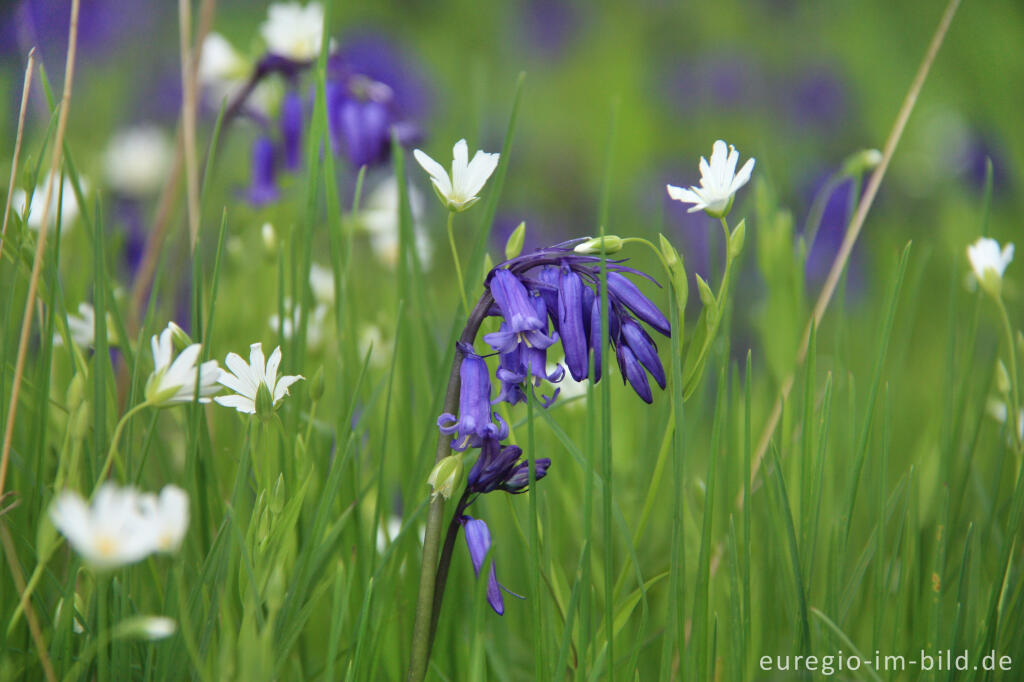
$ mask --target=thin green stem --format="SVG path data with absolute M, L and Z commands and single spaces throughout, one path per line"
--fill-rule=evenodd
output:
M 420 682 L 425 678 L 434 633 L 432 627 L 435 610 L 440 611 L 440 603 L 435 603 L 435 582 L 438 574 L 447 575 L 447 565 L 441 566 L 439 560 L 445 501 L 443 497 L 437 496 L 430 502 L 424 539 L 424 544 L 409 667 L 407 677 L 408 682 Z M 460 371 L 463 352 L 456 346 L 443 405 L 443 412 L 455 413 L 458 408 L 460 385 Z M 470 314 L 466 325 L 460 337 L 460 342 L 472 344 L 493 300 L 489 291 L 484 293 Z M 450 454 L 451 434 L 439 433 L 435 458 L 435 464 Z M 450 561 L 451 553 L 444 557 L 446 564 Z
M 1015 452 L 1019 459 L 1022 453 L 1022 444 L 1019 421 L 1020 417 L 1019 412 L 1020 408 L 1015 340 L 1012 327 L 1005 304 L 1001 297 L 996 297 L 996 302 L 1006 336 L 1011 390 L 1011 404 L 1007 412 L 1007 424 L 1011 429 Z
M 466 296 L 464 281 L 457 248 L 454 236 L 453 225 L 455 212 L 449 210 L 447 224 L 447 232 L 457 279 L 459 292 L 464 310 L 469 310 L 468 303 Z
M 116 426 L 111 441 L 105 461 L 97 480 L 97 489 L 108 474 L 113 463 L 117 452 L 117 446 L 121 435 L 129 419 L 144 408 L 149 406 L 149 401 L 144 401 L 127 411 Z M 123 472 L 123 464 L 117 459 L 119 470 Z

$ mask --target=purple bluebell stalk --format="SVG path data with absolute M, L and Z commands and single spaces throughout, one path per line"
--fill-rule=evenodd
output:
M 251 182 L 244 194 L 249 203 L 258 206 L 276 201 L 279 196 L 276 180 L 276 162 L 274 144 L 269 138 L 260 137 L 253 141 L 251 163 Z
M 464 529 L 466 540 L 475 574 L 478 578 L 486 557 L 490 550 L 492 543 L 489 529 L 484 521 L 467 516 L 462 516 L 458 519 Z M 487 598 L 488 602 L 494 611 L 501 616 L 504 612 L 504 604 L 501 592 L 502 587 L 497 579 L 495 562 L 492 560 L 488 577 Z
M 304 126 L 304 115 L 302 98 L 297 92 L 291 91 L 285 95 L 281 105 L 280 128 L 284 154 L 284 166 L 287 171 L 297 171 L 301 169 L 302 149 L 302 142 Z
M 494 416 L 498 421 L 498 425 L 494 424 L 491 418 L 490 400 L 492 390 L 489 373 L 485 360 L 473 352 L 471 346 L 459 345 L 463 356 L 460 371 L 459 416 L 444 412 L 436 421 L 442 434 L 457 434 L 452 438 L 451 449 L 461 452 L 470 447 L 479 447 L 484 440 L 505 438 L 508 434 L 508 426 L 495 412 Z

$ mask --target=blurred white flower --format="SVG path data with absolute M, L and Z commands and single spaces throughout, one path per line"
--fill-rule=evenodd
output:
M 398 261 L 400 241 L 399 200 L 399 187 L 395 176 L 390 176 L 379 184 L 367 197 L 357 217 L 357 222 L 368 232 L 371 248 L 378 260 L 390 267 L 395 267 Z M 422 194 L 411 185 L 407 188 L 417 254 L 425 270 L 432 266 L 433 248 L 423 223 L 424 201 Z
M 220 405 L 234 408 L 242 413 L 255 414 L 257 395 L 261 386 L 268 389 L 274 409 L 282 398 L 288 394 L 288 388 L 294 383 L 305 378 L 300 375 L 278 377 L 277 373 L 282 357 L 280 347 L 275 348 L 269 359 L 265 360 L 261 343 L 255 343 L 250 345 L 250 359 L 248 363 L 235 353 L 228 353 L 224 363 L 230 371 L 220 370 L 219 383 L 236 393 L 230 395 L 218 396 L 214 399 Z
M 333 304 L 335 299 L 334 278 L 333 271 L 331 267 L 313 263 L 311 266 L 309 277 L 310 284 L 314 299 L 319 303 L 328 304 Z
M 65 536 L 72 547 L 90 564 L 98 568 L 113 568 L 137 562 L 150 554 L 154 549 L 153 535 L 146 518 L 140 513 L 138 493 L 132 488 L 121 488 L 111 482 L 100 486 L 90 506 L 77 492 L 63 491 L 51 505 L 49 515 L 55 527 Z
M 326 304 L 317 304 L 308 315 L 306 333 L 306 349 L 316 351 L 323 347 L 326 329 L 326 318 L 329 310 Z M 299 324 L 300 312 L 297 307 L 293 308 L 291 300 L 286 298 L 284 302 L 285 311 L 292 311 L 291 316 L 286 316 L 282 322 L 280 317 L 276 313 L 270 316 L 268 323 L 271 329 L 275 331 L 281 330 L 284 339 L 291 340 Z
M 78 315 L 69 313 L 67 317 L 68 329 L 72 342 L 77 346 L 84 349 L 94 347 L 95 317 L 95 311 L 91 304 L 83 302 L 78 305 Z M 117 339 L 111 335 L 112 327 L 109 312 L 107 316 L 108 340 L 108 345 L 116 345 Z M 63 346 L 64 338 L 60 333 L 54 333 L 53 346 Z
M 246 85 L 254 69 L 254 65 L 240 54 L 223 35 L 210 31 L 204 41 L 198 69 L 198 81 L 208 100 L 208 104 L 218 110 L 223 100 L 231 101 Z M 276 81 L 264 78 L 256 86 L 246 99 L 244 108 L 265 114 L 271 111 L 280 94 L 280 88 Z
M 104 156 L 104 168 L 107 181 L 112 189 L 123 194 L 133 196 L 145 196 L 156 192 L 163 185 L 171 164 L 173 152 L 171 141 L 164 130 L 154 125 L 144 125 L 119 131 L 109 141 Z
M 151 347 L 154 358 L 154 370 L 147 382 L 145 390 L 146 401 L 158 406 L 192 402 L 197 392 L 197 374 L 199 379 L 198 390 L 198 402 L 208 403 L 212 395 L 220 390 L 217 380 L 220 371 L 216 360 L 207 361 L 197 368 L 196 364 L 201 350 L 200 344 L 191 344 L 179 353 L 172 361 L 174 327 L 168 326 L 158 337 L 154 335 L 151 339 Z
M 991 295 L 996 297 L 1000 296 L 1003 275 L 1014 254 L 1014 245 L 1010 242 L 1000 249 L 999 243 L 994 239 L 982 237 L 967 247 L 967 255 L 974 274 L 981 286 Z
M 393 515 L 388 518 L 386 523 L 379 526 L 377 532 L 376 545 L 378 553 L 383 554 L 400 532 L 402 525 L 402 519 L 398 516 Z
M 365 357 L 367 353 L 371 353 L 370 358 L 370 365 L 379 368 L 386 367 L 391 360 L 393 351 L 393 340 L 384 336 L 381 329 L 375 324 L 367 324 L 361 328 L 358 338 L 359 358 Z
M 1009 415 L 1009 411 L 1006 403 L 996 398 L 989 398 L 986 404 L 986 410 L 990 417 L 1001 424 L 1005 424 Z M 1024 408 L 1019 410 L 1016 424 L 1019 437 L 1024 441 Z
M 261 34 L 270 53 L 296 61 L 306 62 L 317 58 L 321 50 L 324 18 L 323 6 L 318 2 L 311 2 L 304 8 L 299 2 L 271 4 L 268 8 L 268 16 L 260 27 Z
M 146 521 L 152 535 L 155 551 L 170 553 L 176 552 L 180 547 L 189 523 L 189 498 L 185 491 L 173 485 L 168 485 L 163 488 L 158 496 L 151 494 L 141 495 L 138 503 L 140 511 Z
M 205 37 L 197 73 L 200 83 L 205 86 L 223 82 L 243 80 L 249 76 L 250 66 L 247 60 L 242 57 L 225 37 L 219 33 L 210 31 Z
M 59 204 L 61 214 L 62 232 L 66 233 L 78 217 L 80 210 L 71 179 L 65 178 L 63 182 L 55 181 L 53 186 L 48 218 L 49 227 L 52 228 L 56 223 Z M 12 194 L 11 206 L 20 212 L 23 220 L 30 228 L 37 230 L 41 227 L 43 216 L 43 204 L 45 197 L 47 181 L 44 179 L 36 188 L 29 204 L 27 192 L 20 188 L 15 188 Z M 80 176 L 79 181 L 83 193 L 88 192 L 88 183 Z
M 710 163 L 702 156 L 699 163 L 699 168 L 701 173 L 700 186 L 692 186 L 688 189 L 671 185 L 666 186 L 669 196 L 674 200 L 694 204 L 688 212 L 695 212 L 703 210 L 710 216 L 716 218 L 722 218 L 729 212 L 735 193 L 749 181 L 756 159 L 749 158 L 737 174 L 736 169 L 739 158 L 739 154 L 732 145 L 728 145 L 722 140 L 718 140 L 714 143 Z
M 428 174 L 441 201 L 450 211 L 465 211 L 479 199 L 478 194 L 498 165 L 500 154 L 477 151 L 471 161 L 468 158 L 468 146 L 465 139 L 457 141 L 453 148 L 453 160 L 451 177 L 441 165 L 419 149 L 415 149 L 413 153 L 416 160 Z

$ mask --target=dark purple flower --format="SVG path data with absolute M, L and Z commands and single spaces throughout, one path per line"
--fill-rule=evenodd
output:
M 523 492 L 528 484 L 528 462 L 520 462 L 522 451 L 517 445 L 501 445 L 496 439 L 487 439 L 481 445 L 481 452 L 467 479 L 467 488 L 470 492 L 483 494 L 497 490 L 502 490 L 515 494 Z M 550 459 L 543 458 L 536 460 L 536 479 L 539 480 L 545 476 L 550 465 Z
M 462 451 L 469 447 L 476 447 L 488 439 L 502 439 L 508 435 L 508 427 L 498 414 L 494 414 L 500 424 L 495 425 L 491 419 L 490 400 L 492 389 L 489 372 L 485 360 L 474 352 L 467 346 L 462 346 L 463 359 L 460 368 L 459 417 L 446 412 L 438 417 L 437 424 L 443 434 L 455 434 L 451 446 L 453 450 Z
M 245 192 L 246 199 L 255 206 L 259 206 L 276 201 L 279 196 L 276 180 L 276 162 L 274 144 L 269 138 L 259 137 L 253 143 L 251 155 L 251 180 L 250 185 Z

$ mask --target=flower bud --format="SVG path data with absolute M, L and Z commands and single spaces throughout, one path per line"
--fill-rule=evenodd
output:
M 512 259 L 519 255 L 522 251 L 525 238 L 525 221 L 519 224 L 511 234 L 506 242 L 505 251 L 505 255 L 506 259 Z
M 741 220 L 740 222 L 733 230 L 729 240 L 728 250 L 730 259 L 736 258 L 742 250 L 745 240 L 745 220 Z
M 85 384 L 86 378 L 84 374 L 79 372 L 74 375 L 68 387 L 66 394 L 66 406 L 70 414 L 73 413 L 85 398 Z
M 261 228 L 261 237 L 264 249 L 267 255 L 276 257 L 278 248 L 277 236 L 274 228 L 272 224 L 266 221 Z
M 440 495 L 446 500 L 450 498 L 462 479 L 464 466 L 460 455 L 452 455 L 444 458 L 436 464 L 428 478 L 427 483 L 433 488 L 432 499 Z
M 598 255 L 602 253 L 602 241 L 604 248 L 604 254 L 607 255 L 615 253 L 621 250 L 624 243 L 622 238 L 614 235 L 606 235 L 603 237 L 592 237 L 574 247 L 575 253 Z
M 854 177 L 870 171 L 877 167 L 881 162 L 883 157 L 881 152 L 876 149 L 865 149 L 854 153 L 845 160 L 841 170 L 841 175 Z
M 171 329 L 172 335 L 172 340 L 175 350 L 179 352 L 193 344 L 191 337 L 178 325 L 172 321 L 168 323 L 168 328 Z
M 283 509 L 285 502 L 285 490 L 283 474 L 279 474 L 271 494 L 269 504 L 270 511 L 275 515 L 280 514 Z
M 137 616 L 124 621 L 118 626 L 115 637 L 133 637 L 153 641 L 167 638 L 176 632 L 176 622 L 171 618 L 160 616 Z

